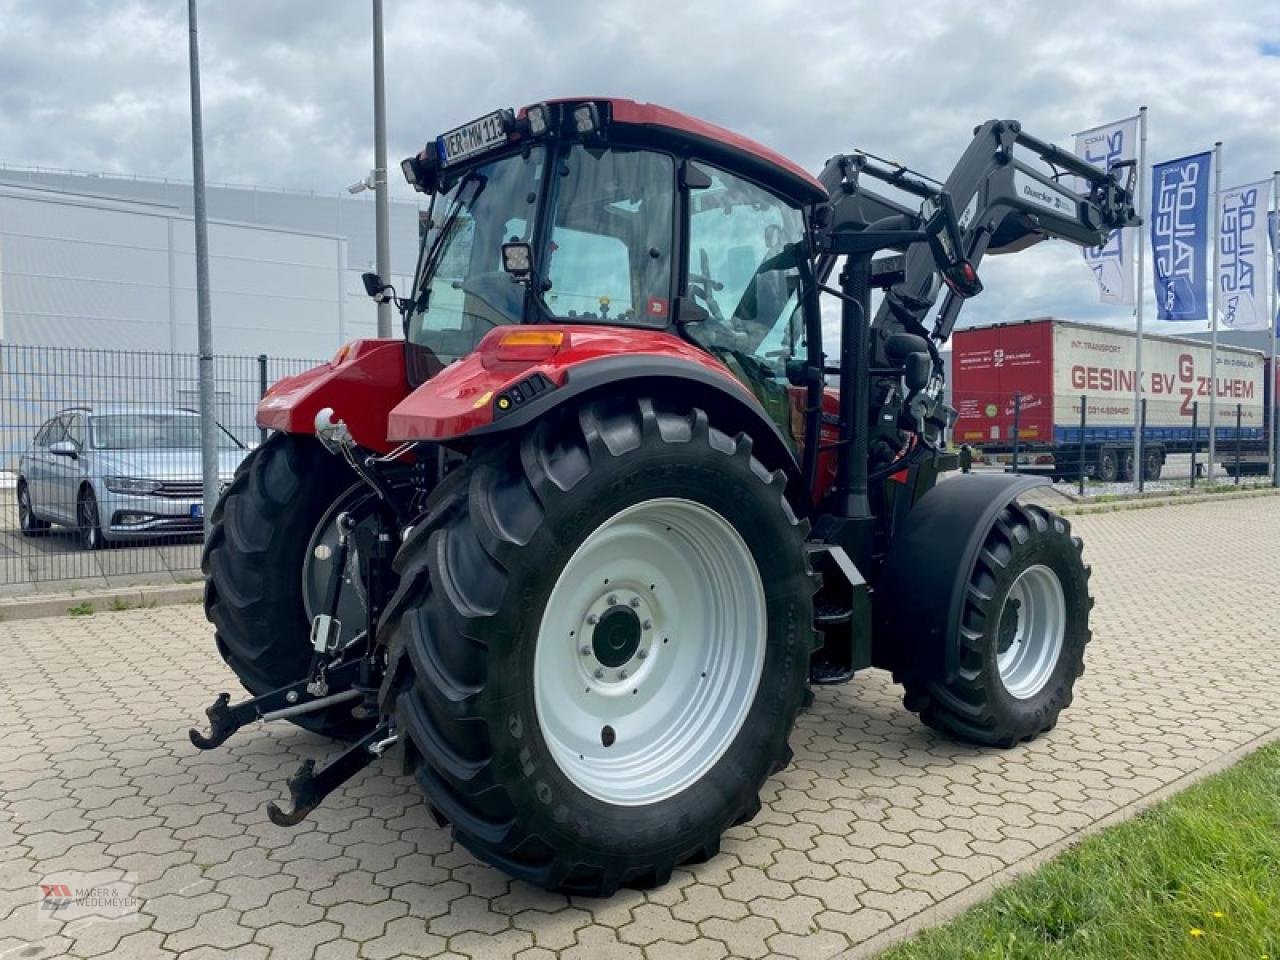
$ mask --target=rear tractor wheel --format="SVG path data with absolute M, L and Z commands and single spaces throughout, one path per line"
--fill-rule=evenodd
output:
M 902 677 L 906 688 L 905 705 L 931 727 L 978 743 L 1008 747 L 1051 729 L 1071 701 L 1074 682 L 1084 672 L 1083 651 L 1090 638 L 1088 620 L 1092 602 L 1088 590 L 1089 569 L 1082 561 L 1082 542 L 1071 534 L 1068 521 L 1039 507 L 1014 503 L 1006 507 L 990 529 L 968 582 L 960 625 L 960 659 L 955 678 L 949 681 Z
M 243 461 L 211 516 L 211 529 L 201 562 L 206 578 L 204 601 L 206 616 L 214 624 L 218 651 L 251 695 L 260 695 L 304 678 L 311 661 L 310 618 L 323 611 L 323 598 L 337 534 L 336 517 L 355 497 L 367 495 L 341 461 L 325 452 L 314 438 L 276 433 Z M 350 739 L 366 730 L 371 722 L 353 717 L 349 703 L 292 718 L 295 723 L 315 732 Z M 352 550 L 339 598 L 344 641 L 364 629 L 364 606 Z
M 386 614 L 389 660 L 383 709 L 394 713 L 406 755 L 435 813 L 476 856 L 538 886 L 583 895 L 606 896 L 621 886 L 651 887 L 665 882 L 674 867 L 714 856 L 723 831 L 754 816 L 763 780 L 790 761 L 787 739 L 802 701 L 811 649 L 813 580 L 803 550 L 805 529 L 784 498 L 785 474 L 769 472 L 753 455 L 749 437 L 726 435 L 699 410 L 672 410 L 645 399 L 594 404 L 554 416 L 513 442 L 478 451 L 437 494 L 396 560 L 401 585 Z

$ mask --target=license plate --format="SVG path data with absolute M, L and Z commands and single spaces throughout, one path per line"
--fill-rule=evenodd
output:
M 442 135 L 437 138 L 437 150 L 442 165 L 450 165 L 506 142 L 507 137 L 506 124 L 506 111 L 499 110 L 462 126 Z
M 203 515 L 203 508 L 202 504 L 196 504 L 191 506 L 190 513 L 192 519 L 202 519 Z

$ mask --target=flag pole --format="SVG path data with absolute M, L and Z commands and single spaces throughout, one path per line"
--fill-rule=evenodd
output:
M 1142 468 L 1143 444 L 1141 417 L 1141 397 L 1143 390 L 1144 269 L 1148 205 L 1146 183 L 1147 116 L 1149 109 L 1144 104 L 1139 111 L 1139 141 L 1137 184 L 1139 217 L 1142 224 L 1138 229 L 1138 244 L 1136 261 L 1135 312 L 1136 340 L 1134 404 L 1134 442 L 1133 446 L 1134 478 L 1140 490 L 1143 484 L 1144 472 Z
M 1277 342 L 1280 337 L 1280 326 L 1277 322 L 1277 299 L 1280 294 L 1280 273 L 1276 270 L 1280 260 L 1280 170 L 1273 172 L 1272 203 L 1276 210 L 1272 235 L 1272 258 L 1268 265 L 1272 278 L 1269 318 L 1268 323 L 1271 335 L 1270 365 L 1269 369 L 1271 404 L 1269 422 L 1270 429 L 1268 450 L 1271 455 L 1273 488 L 1280 485 L 1280 433 L 1277 429 L 1277 418 L 1280 414 L 1280 379 L 1277 375 Z
M 1213 230 L 1211 235 L 1213 248 L 1211 274 L 1211 357 L 1209 381 L 1209 435 L 1208 458 L 1208 480 L 1211 484 L 1215 477 L 1217 366 L 1219 284 L 1221 214 L 1220 206 L 1222 141 L 1214 143 L 1213 157 L 1214 179 L 1213 206 Z

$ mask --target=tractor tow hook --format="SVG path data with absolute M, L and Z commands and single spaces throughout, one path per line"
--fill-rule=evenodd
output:
M 267 814 L 272 823 L 282 827 L 296 826 L 329 795 L 379 757 L 387 748 L 398 740 L 398 736 L 393 732 L 389 721 L 385 720 L 318 770 L 312 758 L 306 759 L 287 782 L 293 809 L 286 812 L 273 801 L 267 802 Z
M 206 712 L 209 722 L 209 732 L 207 736 L 194 727 L 189 730 L 190 741 L 199 749 L 208 750 L 218 747 L 240 729 L 248 724 L 289 718 L 361 698 L 367 692 L 353 685 L 359 680 L 360 660 L 352 660 L 328 670 L 326 690 L 336 687 L 340 692 L 325 696 L 316 696 L 309 677 L 257 697 L 250 698 L 231 705 L 229 693 L 221 692 Z

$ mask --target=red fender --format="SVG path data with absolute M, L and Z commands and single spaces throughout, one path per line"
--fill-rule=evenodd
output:
M 757 405 L 754 398 L 726 367 L 699 348 L 671 334 L 653 330 L 586 325 L 539 325 L 494 327 L 481 341 L 474 352 L 448 367 L 398 403 L 390 413 L 387 435 L 391 442 L 456 439 L 469 434 L 482 434 L 508 416 L 513 416 L 548 392 L 564 386 L 574 370 L 604 358 L 622 358 L 638 367 L 647 360 L 679 361 L 739 392 L 746 403 Z
M 380 452 L 388 452 L 393 445 L 387 442 L 387 414 L 408 392 L 403 340 L 356 340 L 343 346 L 331 361 L 293 376 L 283 378 L 270 387 L 257 406 L 256 421 L 260 427 L 291 433 L 313 435 L 315 414 L 324 407 L 333 407 L 338 418 L 346 422 L 357 443 Z

